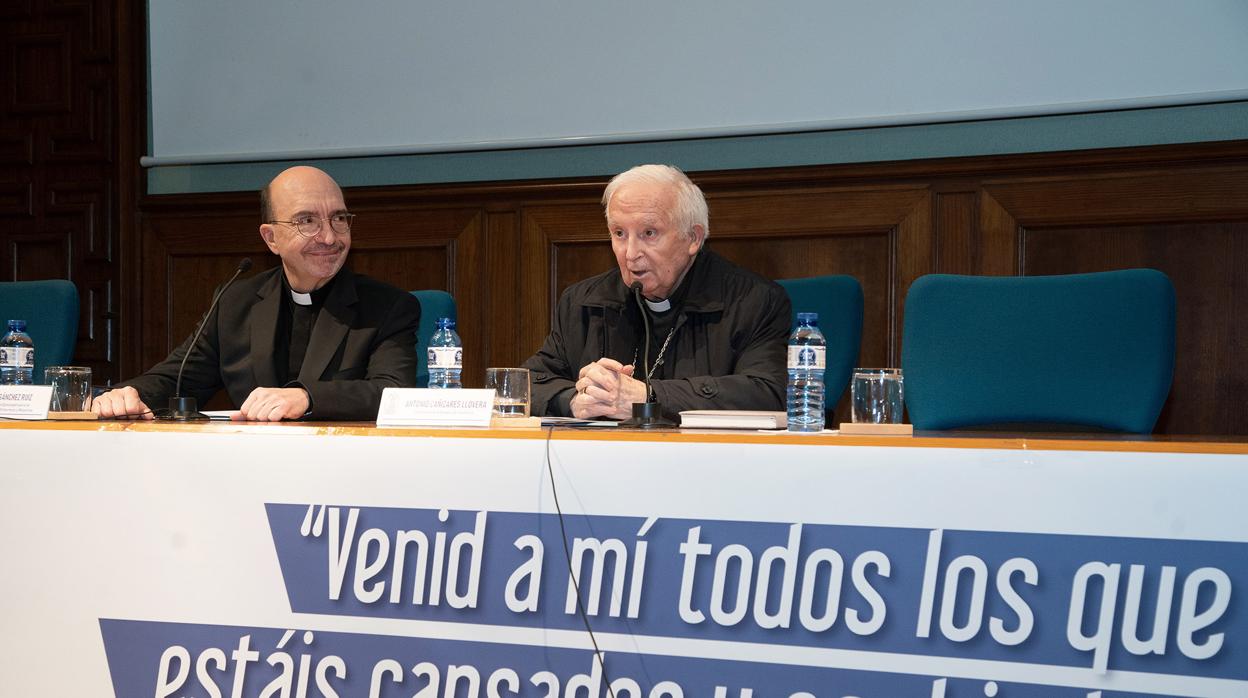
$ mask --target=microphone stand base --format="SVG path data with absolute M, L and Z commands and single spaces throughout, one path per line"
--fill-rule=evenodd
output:
M 645 403 L 632 403 L 632 418 L 619 423 L 620 427 L 645 429 L 676 428 L 677 424 L 663 417 L 659 402 L 649 402 Z
M 197 422 L 202 421 L 210 421 L 209 417 L 199 412 L 196 399 L 192 397 L 175 397 L 169 399 L 168 408 L 170 414 L 158 418 L 164 421 Z

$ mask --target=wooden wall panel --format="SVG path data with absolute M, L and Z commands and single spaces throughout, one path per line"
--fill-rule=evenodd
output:
M 92 367 L 97 380 L 105 381 L 119 377 L 117 327 L 122 259 L 117 255 L 123 218 L 133 214 L 135 200 L 126 197 L 138 176 L 137 153 L 122 150 L 123 138 L 129 143 L 143 108 L 127 75 L 142 44 L 142 3 L 82 0 L 70 3 L 46 0 L 4 3 L 0 16 L 0 168 L 0 281 L 65 278 L 75 282 L 80 294 L 80 319 L 74 362 Z
M 1248 167 L 1218 165 L 1135 168 L 1121 172 L 1099 172 L 1084 176 L 1066 174 L 987 183 L 983 190 L 994 211 L 995 236 L 1011 245 L 1021 274 L 1027 275 L 1077 273 L 1148 266 L 1165 272 L 1175 285 L 1177 302 L 1175 382 L 1155 430 L 1161 433 L 1248 434 L 1248 413 L 1240 390 L 1248 386 L 1248 353 L 1244 342 L 1246 325 L 1244 277 L 1248 264 Z
M 1248 207 L 1248 170 L 1242 162 L 1236 165 L 1178 166 L 1163 168 L 1134 168 L 1112 173 L 1095 172 L 1084 175 L 1068 174 L 1007 180 L 987 180 L 982 187 L 1013 219 L 1024 225 L 1040 222 L 1049 226 L 1097 223 L 1115 225 L 1173 220 L 1223 220 L 1228 216 L 1241 216 Z
M 1189 433 L 1205 430 L 1215 433 L 1230 433 L 1248 422 L 1248 401 L 1242 399 L 1248 387 L 1248 348 L 1243 309 L 1248 307 L 1248 287 L 1242 277 L 1248 266 L 1248 222 L 1234 223 L 1192 223 L 1079 228 L 1027 229 L 1024 273 L 1029 274 L 1079 273 L 1148 266 L 1165 272 L 1174 284 L 1179 312 L 1176 319 L 1176 379 L 1156 430 L 1167 433 Z M 1238 317 L 1225 315 L 1225 309 L 1241 309 Z
M 69 278 L 72 265 L 70 252 L 71 246 L 68 233 L 45 232 L 38 234 L 9 236 L 9 247 L 12 263 L 12 276 L 14 280 L 58 279 Z
M 165 200 L 163 205 L 176 213 L 168 216 L 150 215 L 145 218 L 141 237 L 143 246 L 139 264 L 142 280 L 142 341 L 139 365 L 147 367 L 165 358 L 169 351 L 188 336 L 210 304 L 214 289 L 229 278 L 243 257 L 250 257 L 257 267 L 253 274 L 265 268 L 267 251 L 257 231 L 256 214 L 248 209 L 258 208 L 258 203 L 244 208 L 244 197 L 233 196 L 229 198 L 211 197 L 199 202 L 198 207 L 181 206 L 176 199 Z M 250 230 L 249 236 L 236 232 Z
M 566 203 L 524 206 L 521 210 L 520 237 L 521 280 L 518 290 L 518 310 L 522 319 L 518 354 L 512 357 L 512 364 L 518 364 L 539 348 L 550 327 L 557 298 L 567 286 L 576 281 L 613 268 L 615 264 L 606 233 L 606 227 L 597 198 Z
M 1023 232 L 1016 220 L 1002 205 L 987 192 L 980 190 L 977 203 L 979 212 L 978 229 L 980 233 L 979 244 L 969 261 L 973 273 L 983 275 L 1016 275 L 1021 273 L 1021 241 Z
M 1244 313 L 1248 239 L 1248 142 L 1071 153 L 694 174 L 707 194 L 711 212 L 711 249 L 771 279 L 844 272 L 861 280 L 866 298 L 860 366 L 898 365 L 906 290 L 925 273 L 1024 274 L 1066 273 L 1144 265 L 1160 268 L 1174 279 L 1179 296 L 1179 371 L 1158 431 L 1165 433 L 1248 434 L 1248 418 L 1241 395 L 1247 381 Z M 466 383 L 478 386 L 485 365 L 516 365 L 536 350 L 546 335 L 558 295 L 571 283 L 615 267 L 599 202 L 604 179 L 349 189 L 348 203 L 359 215 L 352 255 L 354 268 L 406 288 L 446 288 L 456 296 L 467 353 Z M 264 254 L 255 231 L 254 194 L 148 197 L 143 203 L 143 337 L 160 348 L 144 348 L 145 356 L 164 355 L 178 330 L 193 324 L 212 290 L 241 254 Z M 175 282 L 173 274 L 203 281 Z
M 164 331 L 165 345 L 158 348 L 153 346 L 144 358 L 151 363 L 164 359 L 170 350 L 188 337 L 194 330 L 211 303 L 214 290 L 233 275 L 243 254 L 228 252 L 194 251 L 174 248 L 163 261 L 167 272 L 165 278 L 168 286 L 165 293 L 166 303 L 162 304 L 165 318 Z M 265 258 L 249 254 L 255 265 L 245 276 L 251 276 L 275 265 L 275 258 Z
M 981 254 L 982 246 L 980 232 L 977 224 L 978 214 L 976 191 L 941 191 L 934 193 L 934 235 L 937 242 L 935 268 L 938 273 L 961 274 L 977 274 L 982 267 Z

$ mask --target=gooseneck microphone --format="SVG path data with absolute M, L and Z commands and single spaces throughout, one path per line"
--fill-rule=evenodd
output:
M 642 296 L 642 283 L 636 280 L 629 288 L 642 316 L 644 328 L 644 340 L 643 365 L 641 369 L 646 392 L 646 403 L 632 403 L 632 417 L 620 423 L 620 426 L 647 429 L 676 427 L 675 423 L 663 417 L 661 407 L 656 398 L 651 384 L 650 371 L 651 324 L 649 313 Z
M 644 333 L 643 368 L 642 374 L 646 389 L 646 401 L 650 402 L 653 396 L 650 373 L 650 352 L 652 339 L 651 324 L 650 318 L 642 296 L 642 284 L 638 281 L 634 281 L 630 288 L 633 298 L 641 313 L 643 321 Z
M 224 293 L 241 274 L 249 270 L 252 266 L 252 259 L 244 258 L 240 262 L 231 278 L 227 281 L 215 295 L 207 311 L 201 319 L 197 328 L 180 364 L 177 377 L 174 396 L 169 399 L 169 414 L 159 418 L 168 420 L 183 421 L 202 421 L 210 418 L 198 411 L 197 399 L 193 397 L 182 397 L 181 392 L 181 385 L 186 362 L 190 355 L 197 345 L 199 339 L 208 321 Z

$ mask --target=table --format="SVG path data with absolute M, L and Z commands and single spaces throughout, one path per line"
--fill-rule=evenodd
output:
M 1239 597 L 1248 589 L 1248 441 L 1168 438 L 921 434 L 911 438 L 711 432 L 380 429 L 364 424 L 7 423 L 0 430 L 9 461 L 0 472 L 4 571 L 0 667 L 13 695 L 182 695 L 399 696 L 608 696 L 603 671 L 616 697 L 911 696 L 1248 696 L 1248 611 Z M 605 659 L 597 661 L 586 623 Z

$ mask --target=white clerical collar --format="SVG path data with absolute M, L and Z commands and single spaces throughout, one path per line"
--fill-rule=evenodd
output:
M 292 289 L 290 290 L 291 296 L 294 303 L 303 306 L 308 306 L 312 305 L 312 295 L 309 293 L 301 293 Z
M 670 299 L 664 299 L 660 301 L 653 301 L 649 299 L 644 299 L 646 304 L 651 310 L 651 311 L 660 313 L 665 312 L 671 309 L 671 304 Z

